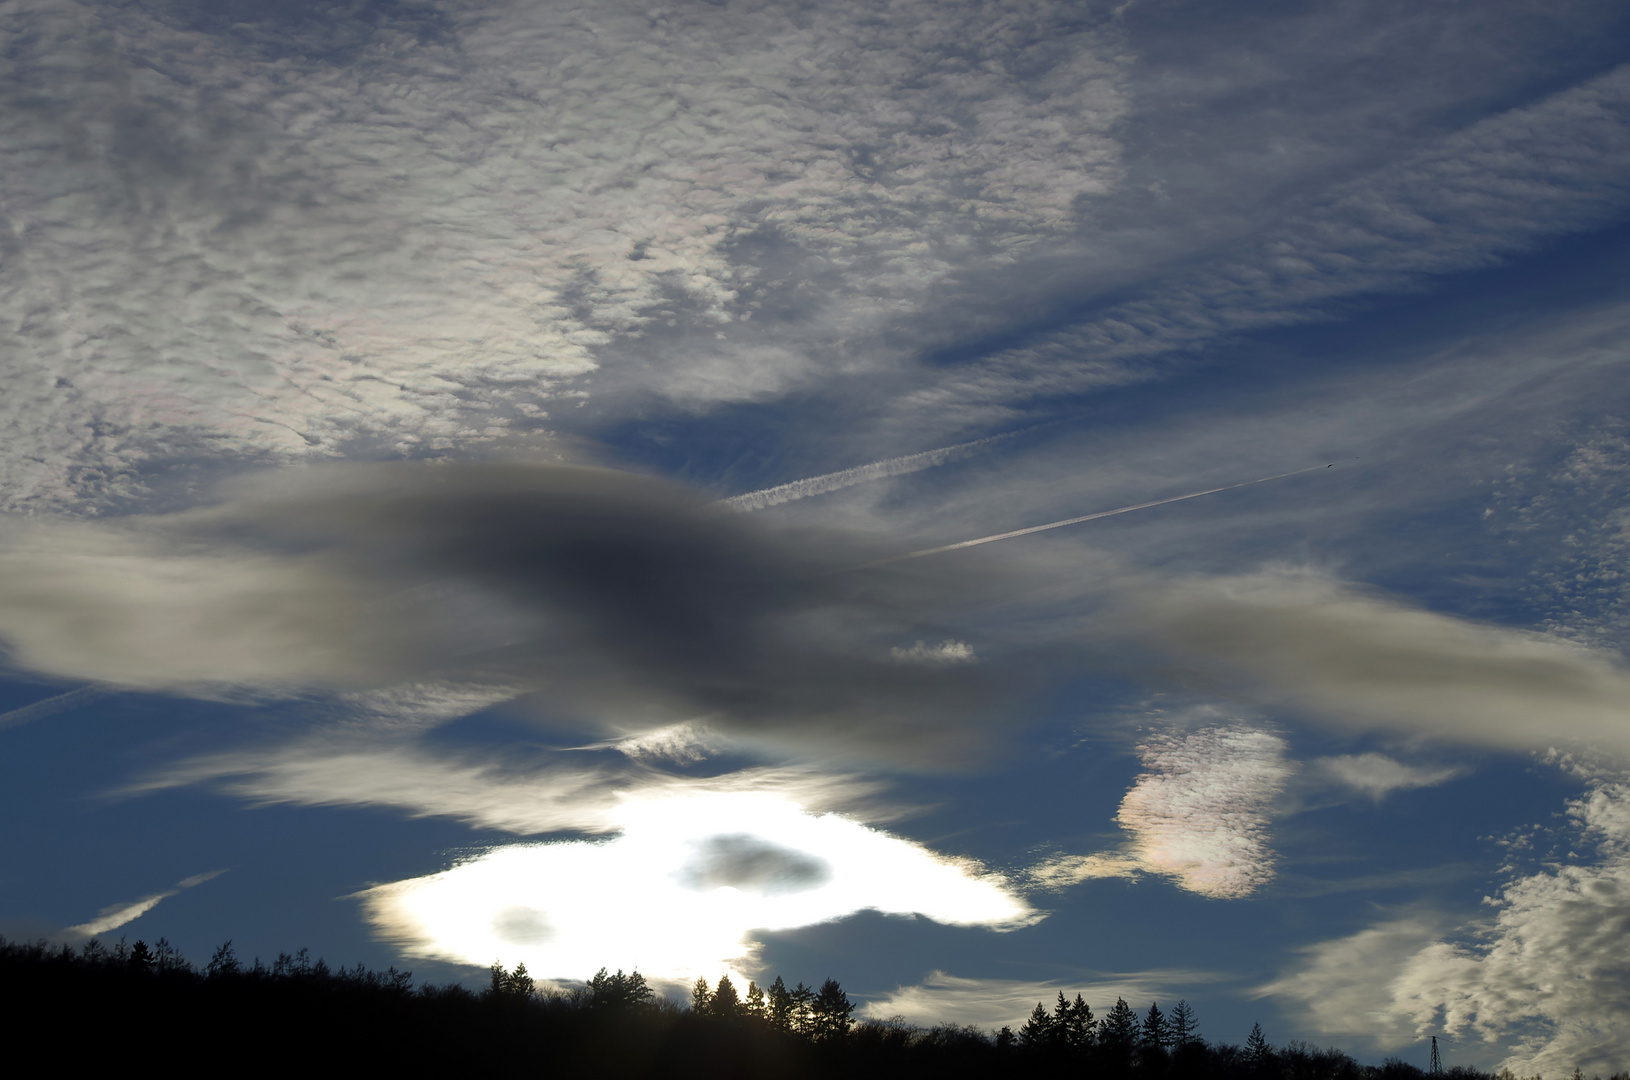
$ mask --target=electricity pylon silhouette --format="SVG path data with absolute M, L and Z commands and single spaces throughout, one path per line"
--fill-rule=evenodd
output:
M 1442 1068 L 1439 1050 L 1436 1036 L 1431 1037 L 1430 1059 L 1428 1073 L 1434 1077 L 1442 1075 Z

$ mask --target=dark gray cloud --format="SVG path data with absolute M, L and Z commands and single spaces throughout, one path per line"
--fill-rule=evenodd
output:
M 808 890 L 825 884 L 832 876 L 831 866 L 821 858 L 747 834 L 709 836 L 692 844 L 693 854 L 678 872 L 679 882 L 686 887 L 700 891 L 711 891 L 722 886 L 769 895 Z
M 21 664 L 66 675 L 196 693 L 238 685 L 285 692 L 363 688 L 410 680 L 509 687 L 552 721 L 631 732 L 695 720 L 735 737 L 807 738 L 824 747 L 889 748 L 928 758 L 965 751 L 1022 663 L 995 677 L 989 665 L 905 664 L 894 651 L 918 641 L 966 637 L 969 613 L 996 600 L 1012 575 L 994 566 L 973 581 L 951 565 L 857 569 L 885 550 L 873 541 L 835 531 L 782 527 L 719 506 L 678 485 L 602 469 L 493 464 L 339 468 L 270 477 L 215 508 L 100 527 L 23 529 L 8 553 L 0 626 Z
M 727 509 L 678 484 L 603 469 L 513 464 L 338 467 L 261 477 L 213 508 L 99 525 L 16 526 L 0 554 L 0 632 L 18 665 L 56 676 L 188 693 L 350 693 L 399 685 L 450 684 L 427 716 L 518 695 L 547 723 L 628 736 L 689 722 L 743 743 L 916 765 L 965 760 L 994 733 L 1025 721 L 1028 703 L 1058 680 L 1091 669 L 1245 701 L 1281 705 L 1342 726 L 1498 746 L 1543 748 L 1550 740 L 1587 739 L 1621 750 L 1630 677 L 1611 657 L 1539 635 L 1421 610 L 1308 569 L 1282 568 L 1235 576 L 1165 576 L 1110 563 L 1078 544 L 992 545 L 970 552 L 877 564 L 900 548 L 861 533 L 781 525 Z

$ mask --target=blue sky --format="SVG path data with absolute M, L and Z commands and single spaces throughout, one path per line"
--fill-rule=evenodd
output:
M 1630 704 L 1626 231 L 1630 226 L 1630 15 L 1613 3 L 1052 4 L 83 3 L 29 0 L 0 15 L 1 415 L 0 681 L 0 934 L 168 938 L 196 959 L 230 936 L 243 956 L 292 950 L 464 979 L 498 959 L 564 985 L 607 963 L 676 987 L 698 976 L 839 978 L 871 1015 L 1000 1026 L 1060 992 L 1194 1005 L 1206 1037 L 1239 1042 L 1249 1029 L 1416 1061 L 1437 1033 L 1452 1063 L 1608 1073 L 1630 1060 Z M 1226 486 L 1229 490 L 935 556 L 901 555 L 1009 530 Z

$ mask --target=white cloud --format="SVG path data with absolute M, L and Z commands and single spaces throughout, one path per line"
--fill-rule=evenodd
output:
M 719 753 L 724 743 L 701 725 L 685 722 L 630 736 L 608 745 L 633 759 L 667 761 L 679 764 L 693 764 Z
M 1149 359 L 1197 348 L 1221 335 L 1330 318 L 1339 300 L 1416 286 L 1422 278 L 1495 264 L 1552 236 L 1603 225 L 1624 212 L 1627 198 L 1620 178 L 1630 169 L 1625 103 L 1630 100 L 1630 64 L 1532 104 L 1480 120 L 1411 158 L 1370 168 L 1360 177 L 1289 204 L 1270 227 L 1230 242 L 1219 257 L 1154 280 L 1138 299 L 1095 312 L 1082 322 L 961 368 L 957 374 L 917 389 L 901 404 L 915 416 L 953 414 L 967 423 L 1006 418 L 1013 404 L 1157 377 Z
M 634 970 L 671 983 L 754 972 L 755 933 L 824 923 L 864 910 L 920 916 L 946 924 L 1007 929 L 1029 924 L 1040 917 L 996 875 L 835 814 L 814 814 L 781 792 L 671 793 L 653 790 L 632 794 L 609 812 L 617 832 L 611 839 L 498 847 L 438 874 L 377 887 L 361 894 L 377 932 L 410 953 L 470 964 L 519 963 L 548 978 L 584 979 L 602 966 Z
M 1345 755 L 1314 759 L 1307 763 L 1307 771 L 1329 782 L 1352 789 L 1378 801 L 1392 792 L 1434 786 L 1465 774 L 1466 768 L 1453 766 L 1428 766 L 1410 765 L 1375 752 L 1356 755 Z
M 920 1025 L 951 1024 L 998 1030 L 1002 1026 L 1020 1027 L 1039 1002 L 1050 1009 L 1060 992 L 1072 1000 L 1077 993 L 1101 1016 L 1119 996 L 1133 1003 L 1170 999 L 1185 988 L 1217 979 L 1213 972 L 1172 970 L 1128 973 L 1114 976 L 1096 975 L 1082 982 L 965 978 L 934 970 L 918 984 L 899 987 L 890 994 L 868 1001 L 860 1011 L 865 1016 L 877 1019 L 901 1018 Z
M 93 937 L 125 925 L 144 915 L 163 900 L 174 896 L 184 890 L 206 882 L 226 872 L 222 869 L 191 876 L 179 882 L 172 888 L 129 903 L 117 904 L 105 908 L 95 917 L 85 923 L 65 928 L 69 933 L 89 937 Z
M 1185 889 L 1210 898 L 1235 899 L 1250 896 L 1274 878 L 1275 855 L 1270 843 L 1270 813 L 1293 770 L 1285 758 L 1285 742 L 1272 733 L 1235 726 L 1208 726 L 1188 733 L 1153 735 L 1137 747 L 1144 769 L 1117 809 L 1116 821 L 1131 835 L 1122 851 L 1089 855 L 1059 855 L 1043 860 L 1025 873 L 1032 888 L 1058 890 L 1095 878 L 1135 878 L 1145 873 L 1166 876 Z
M 974 662 L 978 659 L 971 645 L 965 642 L 954 640 L 947 640 L 935 645 L 929 645 L 920 640 L 908 648 L 891 647 L 890 654 L 893 659 L 902 663 L 925 664 L 958 664 Z
M 352 25 L 238 22 L 227 34 L 136 8 L 36 0 L 13 6 L 10 77 L 0 82 L 0 147 L 12 247 L 0 276 L 0 322 L 13 329 L 3 418 L 15 449 L 0 466 L 0 500 L 9 506 L 95 503 L 131 495 L 148 463 L 184 455 L 295 459 L 366 442 L 409 452 L 499 445 L 574 397 L 580 377 L 621 356 L 623 384 L 699 403 L 773 395 L 839 362 L 832 340 L 865 337 L 958 268 L 999 262 L 1073 227 L 1075 199 L 1107 191 L 1120 175 L 1118 143 L 1107 133 L 1124 112 L 1118 42 L 1082 25 L 1071 4 L 922 3 L 729 6 L 539 3 L 480 9 L 436 8 L 433 29 L 385 20 L 358 38 Z M 287 25 L 314 41 L 348 30 L 355 38 L 337 63 L 327 48 L 278 46 Z M 665 341 L 657 358 L 637 359 L 648 334 Z
M 795 768 L 754 767 L 710 778 L 680 777 L 625 759 L 614 765 L 569 760 L 523 765 L 496 755 L 463 754 L 417 745 L 358 738 L 307 738 L 281 747 L 248 749 L 190 759 L 155 772 L 125 790 L 134 793 L 199 784 L 214 785 L 258 805 L 372 806 L 393 808 L 414 817 L 445 816 L 477 827 L 530 835 L 561 831 L 604 833 L 618 830 L 622 807 L 631 799 L 780 792 L 810 807 L 856 806 L 878 792 L 878 783 Z
M 1442 919 L 1402 918 L 1308 949 L 1299 965 L 1261 990 L 1305 1011 L 1305 1020 L 1322 1033 L 1378 1035 L 1385 1045 L 1398 1045 L 1439 1029 L 1456 1038 L 1480 1038 L 1501 1048 L 1505 1065 L 1521 1075 L 1567 1075 L 1578 1065 L 1586 1074 L 1618 1070 L 1630 1054 L 1630 783 L 1618 779 L 1594 781 L 1588 793 L 1568 805 L 1585 856 L 1573 855 L 1535 872 L 1515 875 L 1489 902 L 1495 913 L 1449 937 L 1441 935 Z
M 935 467 L 986 451 L 1013 437 L 1015 432 L 875 462 L 818 476 L 798 480 L 721 500 L 725 504 L 744 511 L 752 511 L 838 490 L 875 479 L 912 473 Z
M 1234 727 L 1204 729 L 1187 734 L 1154 736 L 1138 748 L 1146 769 L 1122 801 L 1116 820 L 1132 834 L 1129 849 L 1146 871 L 1170 876 L 1188 890 L 1213 898 L 1239 898 L 1252 894 L 1273 878 L 1274 855 L 1269 838 L 1269 813 L 1292 770 L 1284 758 L 1284 740 L 1267 732 Z
M 1093 855 L 1058 855 L 1045 859 L 1026 870 L 1025 878 L 1033 887 L 1048 891 L 1059 891 L 1084 881 L 1102 878 L 1138 878 L 1146 869 L 1142 861 L 1133 855 L 1112 853 Z

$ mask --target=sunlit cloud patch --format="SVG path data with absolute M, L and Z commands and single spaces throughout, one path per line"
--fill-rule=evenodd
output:
M 476 965 L 524 963 L 538 977 L 582 980 L 602 966 L 639 971 L 656 980 L 683 982 L 729 971 L 752 974 L 756 931 L 784 930 L 831 921 L 864 910 L 920 916 L 942 923 L 1004 930 L 1030 924 L 1040 916 L 997 875 L 835 814 L 811 814 L 786 797 L 757 793 L 630 798 L 617 810 L 622 830 L 614 838 L 500 846 L 441 873 L 380 886 L 361 894 L 376 931 L 411 954 Z

